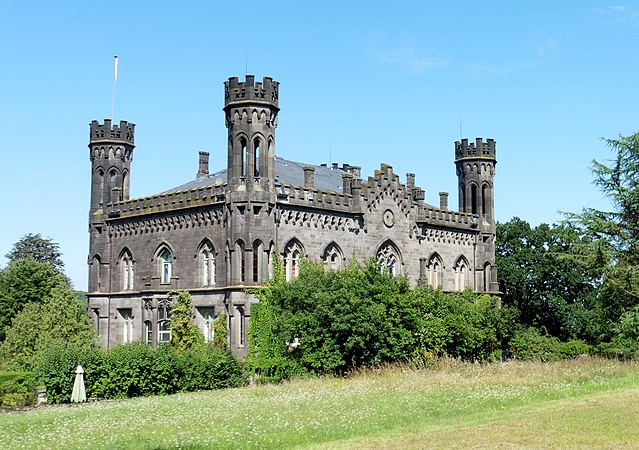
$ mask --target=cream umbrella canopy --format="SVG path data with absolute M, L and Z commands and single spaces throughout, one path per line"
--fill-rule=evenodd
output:
M 86 396 L 84 380 L 84 371 L 80 364 L 78 365 L 76 371 L 76 375 L 75 379 L 72 393 L 71 398 L 71 402 L 82 402 L 86 401 Z

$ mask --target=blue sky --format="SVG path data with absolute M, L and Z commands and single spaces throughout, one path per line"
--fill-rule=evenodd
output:
M 600 138 L 632 134 L 639 130 L 637 75 L 639 71 L 639 3 L 598 1 L 472 2 L 198 2 L 20 2 L 0 1 L 0 103 L 1 189 L 0 254 L 4 256 L 24 233 L 40 233 L 60 244 L 67 273 L 77 289 L 86 289 L 90 165 L 87 145 L 90 120 L 110 118 L 114 55 L 119 55 L 119 77 L 115 99 L 115 119 L 136 123 L 136 144 L 131 176 L 132 197 L 149 196 L 195 178 L 200 149 L 211 152 L 211 172 L 226 166 L 222 82 L 231 76 L 270 76 L 280 82 L 280 113 L 275 152 L 284 158 L 316 164 L 334 162 L 361 165 L 365 179 L 383 162 L 392 165 L 397 174 L 416 173 L 416 183 L 426 190 L 426 201 L 438 205 L 438 191 L 450 191 L 450 205 L 457 205 L 453 142 L 461 137 L 491 137 L 497 141 L 496 216 L 502 223 L 516 215 L 534 224 L 561 221 L 560 211 L 576 211 L 584 207 L 609 208 L 591 181 L 590 164 L 593 159 L 604 161 L 612 155 Z

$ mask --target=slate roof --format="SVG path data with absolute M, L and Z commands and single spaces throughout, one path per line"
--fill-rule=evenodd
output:
M 319 166 L 284 159 L 276 156 L 275 159 L 275 185 L 285 184 L 297 186 L 304 186 L 304 176 L 303 167 L 310 166 L 315 168 L 314 179 L 314 185 L 315 189 L 324 190 L 335 192 L 342 192 L 343 187 L 342 175 L 347 172 L 338 168 Z M 197 178 L 189 182 L 168 190 L 162 193 L 169 193 L 203 187 L 213 185 L 226 183 L 227 179 L 227 170 L 225 169 L 206 176 Z

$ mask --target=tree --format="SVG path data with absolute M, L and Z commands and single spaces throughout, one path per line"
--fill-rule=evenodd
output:
M 54 242 L 49 238 L 43 238 L 39 233 L 35 234 L 29 233 L 22 237 L 19 241 L 15 243 L 11 251 L 5 257 L 11 262 L 21 259 L 31 258 L 37 261 L 51 265 L 62 273 L 64 267 L 64 263 L 61 258 L 61 253 L 59 249 L 59 244 Z
M 586 208 L 579 213 L 567 213 L 567 222 L 574 226 L 585 239 L 582 245 L 574 249 L 573 254 L 575 263 L 592 270 L 598 270 L 602 281 L 600 297 L 600 307 L 607 320 L 616 322 L 624 312 L 632 310 L 639 302 L 639 133 L 630 136 L 604 140 L 615 156 L 608 164 L 593 161 L 592 171 L 594 175 L 594 183 L 611 202 L 612 210 L 608 211 Z
M 68 278 L 51 265 L 28 258 L 14 260 L 6 267 L 0 271 L 0 342 L 5 338 L 5 328 L 9 326 L 12 318 L 16 316 L 28 303 L 42 303 L 51 293 L 54 288 L 70 288 Z
M 175 301 L 171 311 L 171 345 L 179 352 L 192 348 L 204 348 L 204 338 L 201 331 L 191 322 L 192 309 L 191 297 L 189 291 L 172 291 L 170 295 Z
M 13 320 L 11 325 L 6 331 L 6 337 L 0 346 L 0 359 L 5 360 L 5 368 L 20 371 L 30 371 L 35 367 L 43 353 L 52 346 L 58 346 L 83 350 L 91 350 L 97 348 L 97 338 L 95 330 L 75 293 L 67 286 L 55 286 L 41 303 L 28 303 L 24 308 Z
M 496 261 L 503 295 L 502 300 L 504 304 L 515 307 L 519 310 L 521 323 L 528 326 L 544 329 L 552 335 L 565 339 L 576 337 L 592 340 L 598 332 L 592 330 L 592 308 L 598 282 L 596 272 L 578 266 L 566 255 L 572 247 L 582 245 L 583 241 L 574 228 L 567 224 L 550 226 L 545 223 L 533 228 L 526 222 L 516 217 L 505 223 L 498 223 L 496 229 Z

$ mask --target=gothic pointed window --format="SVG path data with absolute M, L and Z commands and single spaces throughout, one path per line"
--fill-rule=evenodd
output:
M 376 256 L 378 266 L 381 272 L 389 274 L 393 276 L 400 275 L 400 263 L 401 259 L 398 248 L 390 241 L 386 241 L 379 249 Z
M 299 274 L 301 257 L 302 257 L 303 253 L 301 245 L 296 239 L 290 241 L 285 248 L 284 255 L 284 265 L 286 276 L 286 281 L 291 281 L 295 279 Z
M 477 186 L 473 184 L 472 186 L 471 184 L 471 210 L 472 214 L 478 214 L 478 203 Z
M 200 265 L 200 275 L 202 286 L 216 286 L 216 254 L 214 249 L 211 244 L 207 242 L 201 248 L 199 253 Z
M 260 175 L 260 140 L 255 138 L 254 143 L 254 153 L 253 157 L 254 165 L 254 177 L 259 177 Z
M 263 255 L 264 251 L 262 241 L 256 240 L 253 244 L 253 258 L 252 262 L 253 278 L 253 282 L 258 283 L 262 281 L 262 267 Z
M 99 198 L 99 204 L 101 207 L 104 203 L 105 187 L 105 182 L 104 171 L 101 169 L 98 170 L 99 183 L 100 187 Z
M 343 257 L 341 250 L 335 243 L 330 243 L 326 248 L 323 255 L 322 259 L 326 270 L 338 270 L 342 269 Z
M 112 169 L 109 174 L 109 194 L 108 203 L 112 203 L 118 200 L 116 197 L 116 183 L 117 173 L 115 169 Z
M 454 269 L 455 277 L 455 291 L 462 291 L 468 286 L 469 280 L 469 266 L 468 262 L 464 257 L 460 257 L 455 265 Z
M 162 307 L 158 307 L 158 319 L 157 323 L 158 329 L 157 335 L 158 343 L 166 343 L 170 342 L 171 338 L 171 329 L 170 312 L 168 307 L 164 307 L 160 306 Z
M 442 264 L 441 260 L 438 255 L 434 255 L 429 259 L 428 266 L 428 276 L 427 285 L 435 289 L 442 287 Z
M 145 332 L 145 342 L 148 346 L 152 345 L 153 338 L 152 321 L 148 320 L 144 322 Z
M 241 171 L 240 176 L 245 177 L 247 172 L 246 168 L 247 160 L 247 146 L 246 141 L 243 137 L 240 141 L 241 153 L 240 151 L 241 167 Z
M 121 279 L 122 283 L 122 290 L 129 290 L 133 289 L 134 285 L 134 268 L 133 259 L 130 252 L 126 249 L 122 254 L 120 258 Z
M 173 256 L 170 250 L 165 248 L 160 255 L 160 276 L 162 284 L 169 284 L 171 281 L 172 274 Z

